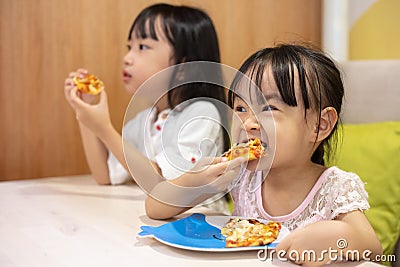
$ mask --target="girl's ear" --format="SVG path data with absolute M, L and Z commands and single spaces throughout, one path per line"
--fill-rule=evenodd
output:
M 177 70 L 174 78 L 175 78 L 177 82 L 180 82 L 185 80 L 185 74 L 184 67 L 180 66 L 176 66 L 174 67 L 178 69 Z
M 329 135 L 333 129 L 338 119 L 338 115 L 336 109 L 332 107 L 327 107 L 322 110 L 320 120 L 319 127 L 319 129 L 317 124 L 314 132 L 319 135 L 317 137 L 317 142 L 323 140 L 329 136 Z

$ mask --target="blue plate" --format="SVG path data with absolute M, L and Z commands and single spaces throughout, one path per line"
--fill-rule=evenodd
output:
M 188 217 L 156 227 L 148 226 L 141 226 L 141 232 L 138 233 L 139 237 L 152 237 L 165 244 L 171 246 L 184 249 L 200 251 L 213 251 L 217 252 L 230 251 L 257 250 L 262 249 L 274 249 L 281 239 L 289 233 L 288 229 L 283 226 L 277 240 L 269 245 L 263 246 L 228 248 L 225 247 L 225 239 L 223 235 L 221 235 L 220 230 L 232 216 L 205 216 L 204 214 L 196 213 Z

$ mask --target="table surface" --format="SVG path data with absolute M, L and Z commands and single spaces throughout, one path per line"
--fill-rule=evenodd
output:
M 203 266 L 208 263 L 214 266 L 245 266 L 249 264 L 253 266 L 296 266 L 288 262 L 282 262 L 277 259 L 262 261 L 257 258 L 257 251 L 223 252 L 199 252 L 170 247 L 151 238 L 138 238 L 137 235 L 142 225 L 158 226 L 166 222 L 149 219 L 145 214 L 144 207 L 145 195 L 137 185 L 131 184 L 116 186 L 99 186 L 87 175 L 0 182 L 0 266 L 140 266 L 153 266 L 157 264 L 161 266 Z M 204 207 L 197 207 L 179 217 L 185 217 L 194 212 L 200 212 L 209 215 L 218 215 Z M 370 262 L 334 264 L 344 266 L 365 266 L 370 265 L 381 266 Z

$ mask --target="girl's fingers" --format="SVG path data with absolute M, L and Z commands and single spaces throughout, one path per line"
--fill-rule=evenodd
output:
M 74 107 L 75 109 L 78 108 L 82 108 L 90 106 L 90 105 L 84 102 L 79 96 L 79 92 L 77 88 L 78 87 L 72 87 L 68 95 L 71 103 Z
M 77 76 L 81 78 L 82 78 L 89 73 L 88 70 L 80 68 L 80 69 L 77 70 L 69 73 L 68 77 L 72 80 L 73 78 Z
M 76 105 L 77 92 L 77 88 L 75 87 L 71 87 L 70 89 L 66 91 L 66 95 L 70 103 L 75 107 Z
M 85 69 L 81 68 L 80 69 L 70 72 L 64 82 L 64 93 L 67 100 L 74 109 L 79 106 L 82 106 L 83 102 L 80 98 L 80 96 L 75 83 L 74 81 L 74 77 L 78 76 L 80 77 L 84 77 L 89 72 Z
M 100 103 L 102 104 L 107 103 L 107 95 L 104 89 L 104 88 L 103 86 L 102 91 L 101 89 L 99 96 L 100 94 Z
M 276 251 L 281 251 L 279 250 L 287 251 L 288 251 L 288 250 L 290 246 L 290 236 L 288 236 L 286 237 L 278 243 L 277 248 L 276 246 Z
M 71 80 L 76 76 L 80 74 L 77 72 L 70 72 L 68 76 Z
M 212 164 L 212 165 L 224 162 L 227 162 L 228 160 L 228 158 L 224 157 L 214 157 L 211 162 L 210 164 Z
M 76 71 L 79 73 L 84 74 L 88 74 L 88 70 L 83 68 L 80 68 Z
M 227 189 L 229 184 L 237 177 L 238 173 L 238 172 L 234 170 L 230 170 L 228 171 L 227 171 L 216 180 L 214 181 L 215 185 L 219 191 L 222 191 Z
M 196 171 L 208 169 L 209 167 L 213 166 L 222 162 L 226 162 L 227 160 L 226 158 L 218 157 L 204 157 L 198 162 L 194 168 L 194 170 L 198 170 Z
M 72 85 L 71 85 L 70 81 L 67 80 L 69 79 L 66 79 L 65 84 L 64 90 L 65 96 L 68 101 L 72 100 L 71 99 L 70 94 L 71 96 L 71 90 L 76 86 Z
M 241 164 L 245 162 L 245 160 L 243 157 L 239 157 L 235 159 L 230 161 L 225 161 L 215 165 L 215 171 L 216 171 L 219 176 L 227 171 L 234 169 L 241 165 Z

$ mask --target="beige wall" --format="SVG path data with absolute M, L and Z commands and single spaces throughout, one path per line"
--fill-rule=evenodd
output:
M 68 72 L 79 67 L 85 67 L 102 78 L 105 82 L 108 93 L 112 119 L 117 128 L 121 129 L 123 116 L 129 97 L 125 92 L 121 79 L 121 67 L 122 57 L 126 51 L 126 42 L 128 31 L 133 20 L 140 10 L 154 1 L 122 0 L 115 1 L 103 0 L 34 0 L 0 1 L 0 15 L 1 19 L 0 32 L 0 123 L 1 127 L 0 136 L 0 180 L 19 179 L 88 173 L 87 167 L 75 118 L 63 96 L 63 83 Z M 321 32 L 321 5 L 319 0 L 255 0 L 251 1 L 239 0 L 207 0 L 203 1 L 166 1 L 173 3 L 182 3 L 203 8 L 214 20 L 219 36 L 223 63 L 238 68 L 243 60 L 253 52 L 262 47 L 269 46 L 278 41 L 304 40 L 320 46 Z
M 349 26 L 349 60 L 385 60 L 400 59 L 400 16 L 398 15 L 400 8 L 400 1 L 396 0 L 378 0 L 362 2 L 352 0 L 354 3 L 350 7 L 349 13 L 357 11 L 357 8 L 363 10 L 358 15 L 353 23 Z

